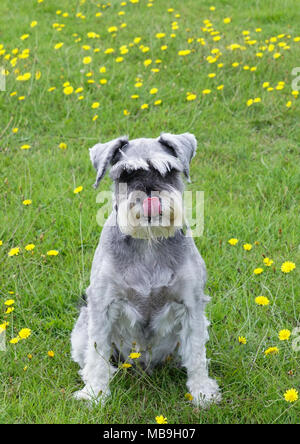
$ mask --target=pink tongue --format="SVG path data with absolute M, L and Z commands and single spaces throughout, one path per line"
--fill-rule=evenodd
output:
M 157 197 L 154 197 L 150 198 L 146 198 L 143 202 L 143 206 L 144 216 L 147 217 L 152 217 L 157 216 L 159 215 L 161 210 L 159 198 Z

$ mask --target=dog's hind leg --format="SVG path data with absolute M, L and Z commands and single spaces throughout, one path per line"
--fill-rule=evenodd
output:
M 82 307 L 77 321 L 72 332 L 71 337 L 71 343 L 72 349 L 71 351 L 72 359 L 79 364 L 82 369 L 84 366 L 86 357 L 88 340 L 88 312 L 87 307 Z

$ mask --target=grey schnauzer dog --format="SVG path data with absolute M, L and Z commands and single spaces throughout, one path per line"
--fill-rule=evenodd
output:
M 209 338 L 205 307 L 210 298 L 204 294 L 206 279 L 206 268 L 191 236 L 187 235 L 182 198 L 184 187 L 181 172 L 189 181 L 189 164 L 196 152 L 197 143 L 194 135 L 188 133 L 177 135 L 163 133 L 158 139 L 137 139 L 129 141 L 127 137 L 121 137 L 110 142 L 96 145 L 90 149 L 91 162 L 97 171 L 96 188 L 109 167 L 114 184 L 113 210 L 105 223 L 93 261 L 90 284 L 86 291 L 88 306 L 82 307 L 71 337 L 73 360 L 81 366 L 80 374 L 85 384 L 83 389 L 75 393 L 75 398 L 102 402 L 110 395 L 109 383 L 116 370 L 111 361 L 112 355 L 131 363 L 130 353 L 139 352 L 139 361 L 147 370 L 164 361 L 173 353 L 187 370 L 187 386 L 195 404 L 205 407 L 212 402 L 218 402 L 221 397 L 218 384 L 209 377 L 205 345 Z

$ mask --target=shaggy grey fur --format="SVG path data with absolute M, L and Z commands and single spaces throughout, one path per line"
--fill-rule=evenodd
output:
M 87 307 L 82 307 L 79 317 L 72 333 L 72 357 L 81 367 L 80 373 L 85 384 L 84 388 L 75 394 L 76 399 L 97 400 L 103 402 L 110 393 L 109 382 L 116 370 L 110 363 L 110 358 L 116 349 L 122 358 L 130 363 L 129 355 L 133 350 L 141 353 L 139 361 L 148 369 L 165 360 L 172 352 L 176 352 L 183 366 L 187 369 L 188 389 L 197 405 L 207 406 L 210 402 L 221 400 L 217 383 L 208 376 L 205 344 L 209 338 L 207 328 L 209 324 L 205 315 L 205 306 L 209 299 L 204 292 L 206 281 L 206 271 L 204 262 L 198 251 L 192 238 L 185 236 L 181 226 L 152 227 L 152 219 L 146 228 L 125 227 L 120 222 L 130 210 L 130 198 L 135 191 L 142 191 L 148 197 L 153 192 L 171 192 L 177 209 L 184 187 L 181 177 L 182 172 L 189 180 L 189 164 L 196 151 L 196 138 L 188 133 L 181 135 L 163 134 L 158 139 L 138 139 L 129 141 L 127 137 L 121 137 L 105 144 L 97 144 L 90 151 L 91 160 L 97 171 L 96 187 L 108 168 L 115 183 L 115 202 L 113 210 L 103 229 L 93 262 L 90 284 L 87 290 Z M 125 198 L 119 194 L 119 183 L 126 183 L 128 192 Z M 164 209 L 160 217 L 164 218 Z

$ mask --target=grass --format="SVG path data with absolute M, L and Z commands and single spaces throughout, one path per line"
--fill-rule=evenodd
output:
M 299 100 L 292 96 L 292 69 L 300 63 L 299 29 L 300 11 L 296 0 L 235 1 L 215 0 L 216 11 L 210 11 L 211 1 L 154 0 L 152 8 L 143 0 L 135 4 L 111 0 L 107 7 L 94 1 L 1 0 L 0 64 L 8 70 L 5 92 L 0 92 L 0 155 L 1 165 L 0 286 L 1 322 L 10 321 L 6 330 L 7 352 L 0 352 L 0 374 L 1 388 L 0 423 L 155 423 L 155 415 L 162 414 L 172 423 L 299 423 L 299 401 L 289 405 L 282 396 L 290 388 L 300 389 L 299 353 L 290 341 L 280 342 L 277 333 L 283 329 L 292 330 L 300 325 L 299 242 Z M 207 264 L 209 275 L 207 290 L 213 299 L 207 309 L 211 324 L 208 352 L 211 362 L 210 373 L 221 383 L 223 402 L 207 411 L 195 408 L 184 398 L 186 374 L 170 364 L 156 370 L 150 378 L 138 369 L 118 373 L 112 384 L 112 398 L 102 410 L 99 406 L 92 411 L 72 399 L 72 392 L 82 387 L 77 365 L 70 360 L 70 333 L 77 314 L 77 303 L 89 280 L 89 272 L 100 229 L 96 222 L 96 194 L 93 190 L 94 172 L 89 160 L 88 148 L 98 141 L 105 141 L 127 133 L 132 138 L 158 136 L 161 131 L 179 133 L 190 131 L 197 136 L 199 147 L 191 168 L 192 183 L 186 188 L 205 191 L 205 231 L 196 243 Z M 24 326 L 32 330 L 31 336 L 15 345 L 8 343 Z M 214 42 L 214 35 L 202 30 L 207 18 L 223 38 Z M 29 57 L 11 65 L 15 50 L 30 49 Z M 288 260 L 295 262 L 297 268 L 288 275 L 280 271 L 281 264 Z M 63 84 L 68 81 L 75 89 L 82 86 L 83 93 L 63 94 Z M 270 298 L 270 306 L 258 307 L 253 300 L 261 294 Z M 217 47 L 223 55 L 213 64 L 205 59 Z M 129 45 L 122 64 L 115 61 L 121 45 Z M 263 352 L 270 346 L 279 346 L 280 355 L 266 357 Z M 280 81 L 286 83 L 282 90 L 269 91 L 261 85 L 267 81 L 274 88 Z M 9 298 L 15 299 L 14 312 L 8 315 L 4 303 Z M 271 51 L 265 40 L 282 34 Z M 26 72 L 32 73 L 28 81 L 17 81 L 15 77 Z M 237 42 L 247 49 L 231 51 L 226 47 Z M 189 48 L 193 51 L 187 57 L 178 57 L 177 51 Z M 7 257 L 12 247 L 21 247 L 19 256 Z M 275 264 L 268 268 L 263 265 L 263 257 L 271 257 Z M 249 30 L 253 46 L 244 42 L 244 30 Z M 110 180 L 106 176 L 99 189 L 110 189 Z M 90 30 L 100 34 L 100 38 L 91 39 L 86 36 Z M 187 102 L 186 92 L 196 93 L 196 100 Z M 232 236 L 240 241 L 234 248 L 227 243 Z M 248 253 L 241 246 L 249 241 L 254 247 Z M 53 249 L 59 250 L 59 256 L 50 257 L 45 253 Z M 33 253 L 24 250 L 29 242 L 36 244 Z M 144 80 L 141 88 L 134 88 L 137 76 Z M 85 188 L 77 196 L 72 192 L 79 184 Z M 113 25 L 120 27 L 115 35 L 106 29 Z M 238 336 L 247 337 L 247 345 L 239 345 Z M 252 270 L 261 266 L 265 270 L 256 277 Z M 247 101 L 258 97 L 262 100 L 248 107 Z M 93 60 L 85 66 L 82 59 L 89 54 Z M 161 41 L 154 36 L 160 31 L 167 34 Z M 141 43 L 129 46 L 135 37 L 142 37 Z M 153 86 L 159 88 L 155 97 L 148 93 Z M 104 50 L 113 47 L 116 54 L 105 55 Z M 146 54 L 138 48 L 141 44 L 150 48 Z M 66 24 L 59 32 L 52 23 Z M 22 205 L 24 198 L 33 200 L 30 206 Z M 232 17 L 231 24 L 223 24 L 224 17 Z M 177 21 L 180 29 L 172 30 L 172 21 Z M 93 102 L 100 102 L 100 109 L 91 109 Z M 143 61 L 152 58 L 152 64 L 145 68 Z M 101 77 L 109 80 L 105 86 L 98 83 Z M 56 14 L 57 10 L 70 13 L 68 17 Z M 54 50 L 54 44 L 64 42 L 60 50 Z M 243 70 L 245 66 L 257 67 L 257 71 Z M 276 46 L 285 41 L 289 50 Z M 61 141 L 67 144 L 66 151 L 59 148 Z M 107 73 L 98 73 L 101 66 L 106 66 Z M 47 355 L 49 349 L 56 353 L 53 359 Z M 32 147 L 27 150 L 19 149 L 24 143 Z M 81 45 L 91 45 L 91 50 L 83 50 Z M 203 95 L 203 89 L 211 89 L 211 94 Z M 273 54 L 279 51 L 282 57 L 274 59 Z M 151 69 L 158 66 L 161 70 L 155 74 Z M 139 109 L 146 102 L 150 109 Z M 87 18 L 75 17 L 79 11 Z M 216 73 L 216 78 L 209 78 L 208 73 Z M 159 98 L 163 104 L 153 106 Z M 30 22 L 39 22 L 31 29 Z M 205 47 L 198 39 L 205 38 Z M 261 50 L 263 58 L 255 56 Z M 140 98 L 131 99 L 136 92 Z M 223 83 L 224 90 L 216 90 Z

